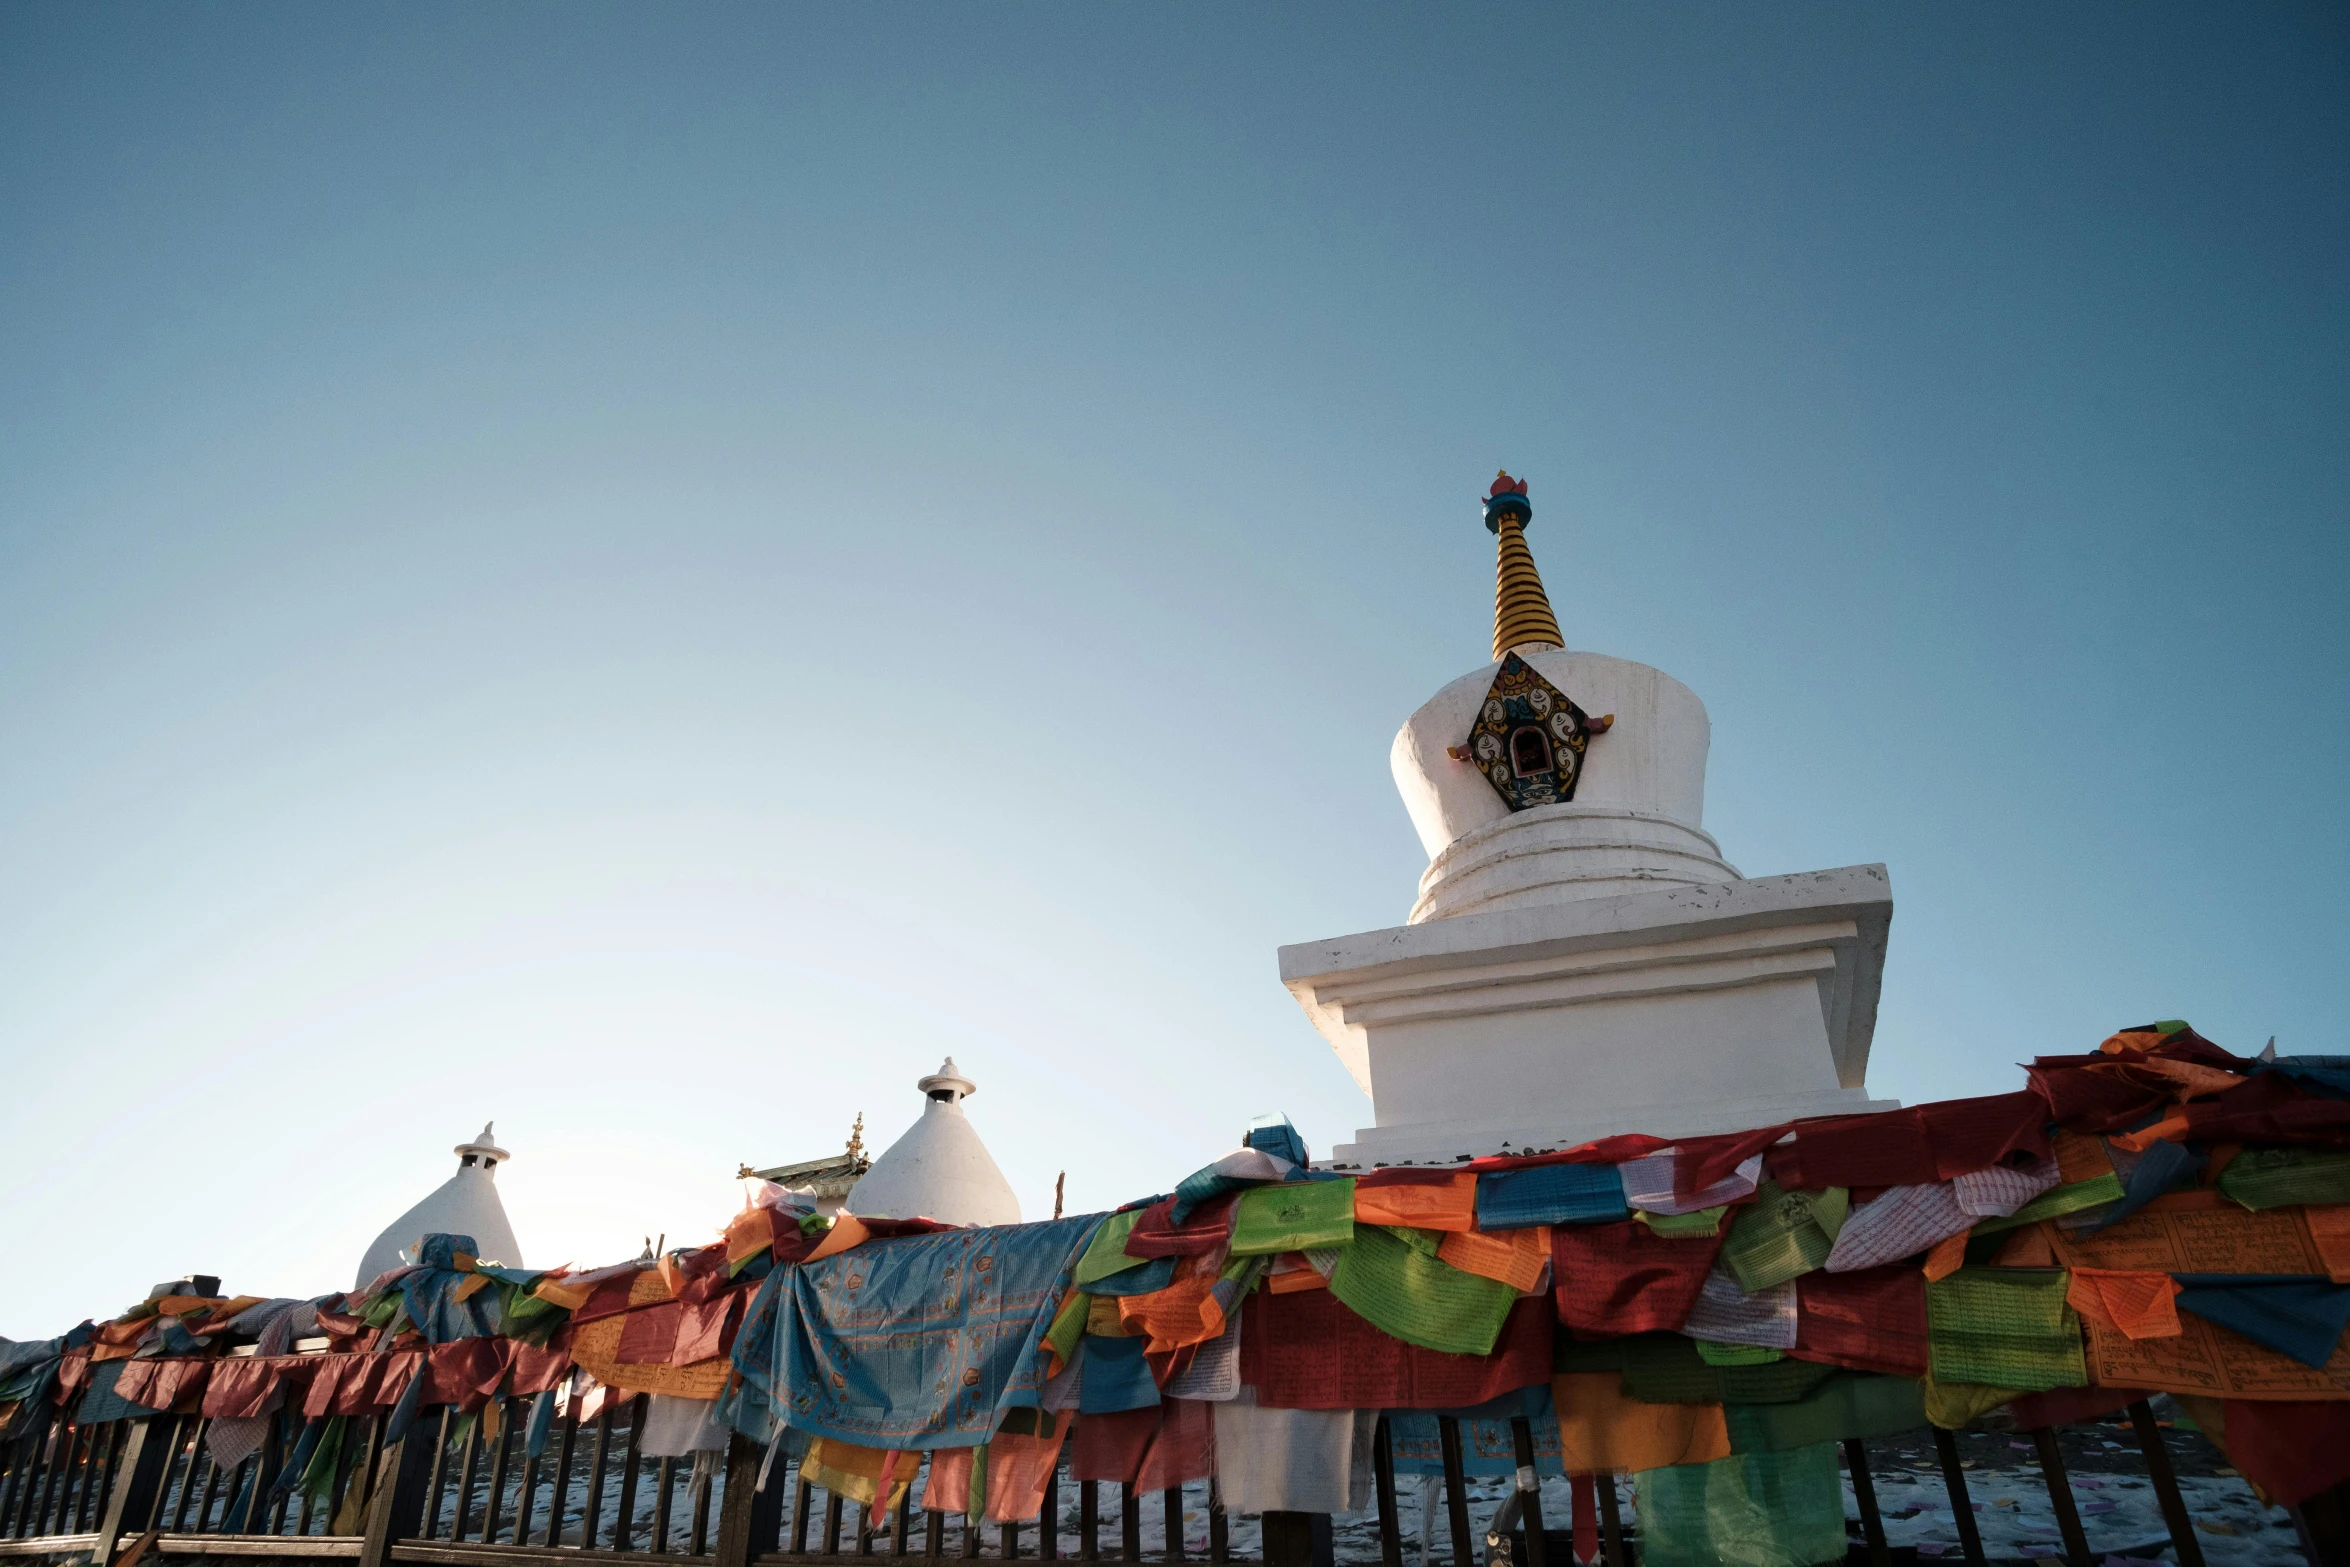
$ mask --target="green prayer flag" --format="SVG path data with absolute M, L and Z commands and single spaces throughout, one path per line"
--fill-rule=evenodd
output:
M 2350 1152 L 2300 1148 L 2246 1149 L 2227 1165 L 2216 1181 L 2218 1190 L 2247 1209 L 2256 1211 L 2292 1205 L 2326 1205 L 2350 1203 Z
M 1681 1237 L 1712 1236 L 1719 1232 L 1721 1220 L 1728 1211 L 1727 1205 L 1701 1209 L 1687 1214 L 1668 1215 L 1637 1211 L 1635 1217 L 1659 1237 Z
M 1966 1427 L 1979 1417 L 2023 1394 L 2024 1390 L 1971 1383 L 1941 1382 L 1929 1375 L 1920 1385 L 1928 1422 L 1937 1428 L 1954 1430 Z
M 1073 1359 L 1089 1319 L 1092 1297 L 1073 1287 L 1058 1309 L 1045 1335 L 1046 1341 L 1058 1354 L 1064 1367 Z
M 1985 1235 L 2076 1212 L 2121 1199 L 2125 1191 L 2118 1173 L 2109 1170 L 2088 1180 L 2058 1186 L 2034 1198 L 2012 1216 L 1987 1218 L 1972 1226 L 1970 1234 Z
M 1586 1341 L 1570 1339 L 1563 1327 L 1553 1338 L 1553 1370 L 1561 1374 L 1624 1370 L 1623 1346 L 1629 1340 L 1617 1339 Z
M 2065 1302 L 2069 1276 L 2060 1269 L 1964 1268 L 1927 1286 L 1930 1365 L 1934 1379 L 2032 1391 L 2086 1385 L 2087 1378 L 2079 1319 Z
M 1789 1403 L 1725 1405 L 1725 1415 L 1733 1450 L 1740 1453 L 1780 1451 L 1853 1437 L 1873 1438 L 1913 1431 L 1927 1424 L 1921 1383 L 1907 1377 L 1838 1371 L 1806 1398 Z
M 1636 1401 L 1660 1404 L 1691 1403 L 1779 1403 L 1802 1399 L 1836 1373 L 1834 1367 L 1787 1358 L 1757 1364 L 1723 1365 L 1709 1363 L 1696 1342 L 1674 1333 L 1648 1333 L 1620 1339 L 1625 1392 Z
M 1124 1247 L 1141 1210 L 1126 1210 L 1108 1215 L 1096 1230 L 1087 1248 L 1076 1265 L 1072 1283 L 1082 1286 L 1135 1266 L 1139 1260 L 1125 1254 Z
M 1821 1562 L 1843 1562 L 1848 1548 L 1844 1528 L 1843 1489 L 1835 1444 L 1825 1443 L 1790 1450 L 1741 1454 L 1712 1463 L 1681 1465 L 1639 1472 L 1635 1481 L 1643 1567 L 1810 1567 Z
M 1455 1354 L 1489 1355 L 1517 1295 L 1509 1284 L 1461 1271 L 1415 1248 L 1390 1226 L 1361 1225 L 1330 1276 L 1328 1289 L 1341 1303 L 1392 1337 L 1426 1348 Z
M 1246 1190 L 1238 1200 L 1229 1251 L 1234 1257 L 1347 1246 L 1355 1241 L 1354 1202 L 1355 1182 L 1348 1178 L 1331 1181 L 1294 1181 L 1263 1185 Z
M 1719 1260 L 1732 1271 L 1741 1289 L 1750 1295 L 1823 1266 L 1849 1209 L 1849 1192 L 1841 1187 L 1817 1191 L 1787 1191 L 1765 1178 L 1753 1203 L 1738 1210 L 1723 1244 Z

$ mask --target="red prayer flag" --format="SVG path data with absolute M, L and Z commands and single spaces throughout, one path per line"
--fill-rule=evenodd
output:
M 1388 1336 L 1323 1290 L 1281 1294 L 1261 1291 L 1247 1299 L 1240 1350 L 1242 1380 L 1256 1388 L 1258 1405 L 1271 1408 L 1463 1408 L 1550 1380 L 1554 1312 L 1549 1295 L 1521 1299 L 1512 1307 L 1490 1356 L 1453 1355 L 1418 1347 Z
M 1643 1223 L 1630 1220 L 1611 1224 L 1555 1226 L 1552 1237 L 1554 1293 L 1560 1320 L 1581 1332 L 1613 1336 L 1650 1331 L 1678 1331 L 1686 1321 L 1722 1243 L 1722 1234 L 1674 1237 L 1660 1236 Z
M 1830 1187 L 1922 1185 L 1938 1179 L 1923 1119 L 1915 1108 L 1798 1123 L 1792 1148 L 1799 1173 L 1793 1187 L 1814 1190 Z
M 1928 1371 L 1928 1339 L 1925 1278 L 1918 1269 L 1900 1263 L 1881 1267 L 1838 1273 L 1815 1271 L 1797 1278 L 1797 1342 L 1794 1357 L 1854 1369 L 1922 1379 Z
M 2233 1465 L 2278 1503 L 2293 1507 L 2350 1479 L 2350 1403 L 2229 1400 L 2224 1402 L 2224 1448 Z
M 2048 1157 L 2051 1151 L 2048 1104 L 2039 1094 L 2024 1089 L 2013 1093 L 1930 1103 L 1917 1107 L 1934 1163 L 1934 1179 L 1941 1180 L 2013 1161 L 2019 1156 Z
M 1071 1474 L 1074 1480 L 1133 1483 L 1162 1418 L 1162 1406 L 1149 1406 L 1137 1409 L 1103 1414 L 1080 1414 L 1069 1444 Z

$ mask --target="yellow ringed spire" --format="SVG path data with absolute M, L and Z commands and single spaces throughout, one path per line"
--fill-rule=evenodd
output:
M 1493 659 L 1500 660 L 1513 646 L 1534 645 L 1564 648 L 1564 641 L 1523 532 L 1532 515 L 1525 480 L 1512 478 L 1506 471 L 1499 472 L 1483 508 L 1486 525 L 1497 537 L 1498 550 Z

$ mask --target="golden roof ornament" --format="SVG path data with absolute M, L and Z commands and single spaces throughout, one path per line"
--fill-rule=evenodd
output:
M 851 1133 L 846 1145 L 846 1152 L 851 1159 L 863 1163 L 865 1155 L 862 1139 L 863 1117 L 861 1109 L 857 1114 Z

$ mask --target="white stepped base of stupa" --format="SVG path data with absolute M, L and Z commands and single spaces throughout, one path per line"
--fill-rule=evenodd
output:
M 1507 908 L 1281 948 L 1281 978 L 1372 1099 L 1375 1124 L 1329 1152 L 1331 1166 L 1453 1162 L 1463 1157 L 1554 1149 L 1623 1131 L 1674 1137 L 1737 1130 L 1800 1117 L 1892 1108 L 1863 1088 L 1892 905 L 1885 867 L 1873 865 Z

